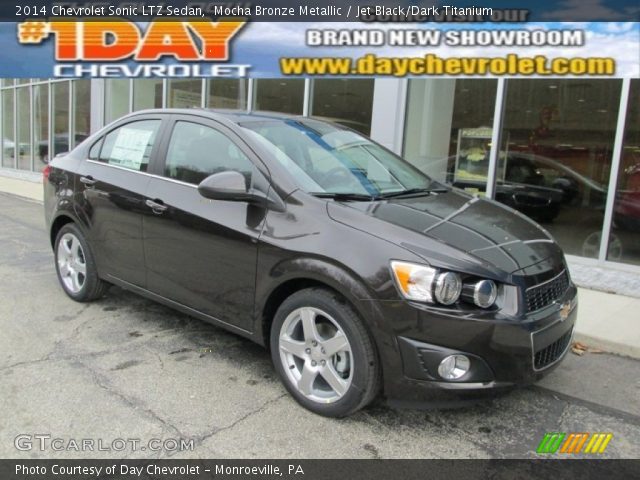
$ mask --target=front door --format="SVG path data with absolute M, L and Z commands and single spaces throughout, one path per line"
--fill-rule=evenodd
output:
M 231 170 L 242 173 L 249 184 L 259 173 L 249 158 L 252 154 L 233 133 L 215 122 L 191 116 L 172 116 L 169 137 L 162 148 L 164 163 L 160 162 L 147 190 L 147 201 L 155 206 L 154 213 L 144 216 L 143 229 L 148 286 L 149 290 L 226 323 L 251 332 L 254 300 L 258 241 L 266 210 L 244 202 L 207 200 L 198 193 L 197 186 L 203 179 L 214 173 Z

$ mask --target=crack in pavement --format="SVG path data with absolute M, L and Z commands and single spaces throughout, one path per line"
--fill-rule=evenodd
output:
M 155 355 L 157 358 L 160 364 L 161 370 L 164 370 L 164 363 L 159 353 L 155 350 L 150 349 L 149 347 L 145 345 L 145 350 L 146 350 L 153 355 Z
M 636 415 L 619 409 L 587 400 L 544 387 L 537 385 L 533 385 L 528 388 L 539 392 L 544 395 L 551 396 L 560 401 L 566 402 L 569 405 L 579 405 L 597 414 L 616 418 L 625 422 L 630 423 L 636 426 L 640 426 L 640 415 Z
M 2 367 L 0 367 L 0 372 L 18 367 L 24 366 L 28 366 L 48 361 L 53 359 L 54 351 L 45 356 L 39 359 L 24 361 L 19 362 Z
M 63 351 L 65 343 L 75 338 L 86 325 L 96 319 L 89 318 L 73 328 L 73 330 L 68 335 L 54 342 L 51 351 L 45 356 L 38 359 L 18 362 L 6 366 L 0 367 L 0 371 L 4 371 L 10 369 L 23 366 L 28 366 L 49 361 L 70 360 L 76 359 L 77 355 L 68 356 L 60 355 L 61 351 Z M 70 320 L 75 320 L 90 307 L 90 305 L 86 305 L 79 310 L 76 314 L 70 314 Z M 93 356 L 97 356 L 103 352 L 88 352 L 83 355 Z
M 189 437 L 194 440 L 197 446 L 201 446 L 206 441 L 222 432 L 230 430 L 234 428 L 241 423 L 255 415 L 263 412 L 266 408 L 282 399 L 290 394 L 286 392 L 270 400 L 265 401 L 262 405 L 239 418 L 227 426 L 215 429 L 212 431 L 203 435 L 193 437 Z
M 77 359 L 73 364 L 86 370 L 90 375 L 94 383 L 111 395 L 117 398 L 127 406 L 137 411 L 141 411 L 154 421 L 166 429 L 172 432 L 180 438 L 191 438 L 184 434 L 176 427 L 164 419 L 150 408 L 145 405 L 134 397 L 130 397 L 119 391 L 108 381 L 107 377 L 103 375 L 88 365 Z

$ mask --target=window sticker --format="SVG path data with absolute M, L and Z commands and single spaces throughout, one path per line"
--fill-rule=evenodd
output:
M 110 163 L 136 170 L 140 170 L 143 163 L 148 163 L 148 159 L 145 155 L 147 149 L 151 147 L 150 140 L 154 132 L 150 130 L 142 130 L 124 127 L 119 130 L 117 138 L 111 154 Z

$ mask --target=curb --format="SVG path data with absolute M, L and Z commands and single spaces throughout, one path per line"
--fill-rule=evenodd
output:
M 640 359 L 640 346 L 637 346 L 616 342 L 582 333 L 576 331 L 573 341 L 581 342 L 589 347 L 595 348 L 603 351 L 603 352 L 635 359 Z

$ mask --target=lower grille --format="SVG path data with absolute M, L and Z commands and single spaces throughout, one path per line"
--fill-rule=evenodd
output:
M 542 369 L 557 361 L 564 353 L 568 347 L 571 339 L 572 330 L 570 330 L 564 334 L 557 340 L 546 347 L 536 352 L 534 356 L 534 366 L 536 370 Z
M 527 313 L 532 312 L 543 308 L 551 304 L 563 295 L 569 287 L 569 278 L 565 269 L 561 273 L 550 280 L 530 288 L 526 290 L 526 295 Z

